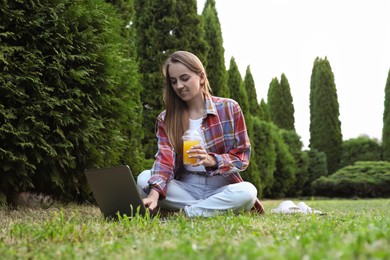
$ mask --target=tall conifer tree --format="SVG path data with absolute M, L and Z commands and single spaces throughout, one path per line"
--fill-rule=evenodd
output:
M 271 120 L 269 110 L 268 104 L 263 100 L 265 99 L 261 99 L 259 107 L 259 113 L 258 115 L 260 119 L 267 122 L 271 122 Z
M 280 83 L 281 98 L 282 106 L 283 106 L 281 111 L 279 112 L 283 113 L 283 119 L 281 123 L 284 124 L 280 126 L 280 127 L 287 130 L 291 130 L 295 131 L 295 125 L 294 127 L 295 122 L 294 115 L 295 110 L 294 109 L 293 100 L 289 83 L 287 78 L 284 73 L 282 73 Z
M 341 125 L 339 118 L 339 105 L 337 95 L 336 86 L 334 80 L 334 76 L 329 62 L 325 56 L 324 60 L 317 57 L 314 63 L 311 77 L 310 96 L 310 149 L 316 149 L 325 153 L 327 157 L 327 161 L 329 173 L 333 173 L 338 169 L 340 160 L 342 140 Z
M 137 138 L 142 131 L 140 124 L 140 90 L 138 80 L 137 66 L 134 60 L 129 58 L 127 51 L 128 38 L 123 37 L 123 23 L 113 6 L 101 0 L 91 1 L 66 1 L 33 0 L 29 1 L 2 1 L 0 5 L 1 13 L 1 26 L 4 33 L 0 33 L 0 45 L 3 52 L 0 59 L 0 173 L 0 194 L 21 191 L 32 191 L 53 194 L 65 199 L 85 199 L 90 194 L 83 172 L 85 168 L 115 165 L 125 162 L 137 167 L 143 163 L 137 158 L 141 148 Z
M 383 120 L 382 141 L 383 155 L 383 159 L 387 161 L 390 161 L 390 70 L 389 70 L 386 84 L 385 89 L 385 94 L 384 109 Z
M 244 114 L 249 138 L 250 138 L 252 145 L 254 139 L 252 117 L 250 113 L 249 107 L 248 98 L 243 81 L 234 58 L 232 57 L 230 61 L 230 66 L 228 72 L 228 84 L 231 94 L 231 98 L 238 102 Z M 243 174 L 243 178 L 251 182 L 260 190 L 261 188 L 261 182 L 256 160 L 255 150 L 253 148 L 251 151 L 251 158 L 250 163 L 247 169 Z
M 206 56 L 206 43 L 203 39 L 203 30 L 201 22 L 201 18 L 197 13 L 196 0 L 179 1 L 171 0 L 135 0 L 136 15 L 135 26 L 136 26 L 138 59 L 141 74 L 142 74 L 141 82 L 144 88 L 142 94 L 144 129 L 145 133 L 143 143 L 146 155 L 146 157 L 152 159 L 157 150 L 157 144 L 155 134 L 155 124 L 157 116 L 163 109 L 162 87 L 164 83 L 161 71 L 162 64 L 169 54 L 178 50 L 185 50 L 193 52 L 203 61 Z
M 215 0 L 207 0 L 204 8 L 202 13 L 204 29 L 205 33 L 205 39 L 209 47 L 207 57 L 204 63 L 207 73 L 210 84 L 214 95 L 224 97 L 230 97 L 229 89 L 227 83 L 227 73 L 225 63 L 223 41 L 222 35 L 221 28 L 215 4 Z
M 175 1 L 175 6 L 177 23 L 176 27 L 172 29 L 172 34 L 177 40 L 176 50 L 184 50 L 192 52 L 203 62 L 201 63 L 206 63 L 207 51 L 208 51 L 207 44 L 204 38 L 204 31 L 201 16 L 197 12 L 197 0 L 182 0 L 180 1 Z
M 280 108 L 281 109 L 282 105 L 280 97 L 280 85 L 279 81 L 276 77 L 271 80 L 269 87 L 267 95 L 267 103 L 269 111 L 270 118 L 272 122 L 274 122 L 277 126 L 281 125 L 282 118 L 281 117 L 281 113 L 279 113 Z
M 250 68 L 250 66 L 248 66 L 246 72 L 244 80 L 244 83 L 248 98 L 249 107 L 250 113 L 253 116 L 259 116 L 260 110 L 260 106 L 257 97 L 256 89 L 255 84 Z
M 250 114 L 249 107 L 248 98 L 242 78 L 237 65 L 233 56 L 230 61 L 230 64 L 228 72 L 228 85 L 230 92 L 230 97 L 235 100 L 239 103 L 245 115 L 249 115 Z
M 294 111 L 293 102 L 292 98 L 289 84 L 285 74 L 281 74 L 280 84 L 276 77 L 271 81 L 270 86 L 268 92 L 268 103 L 270 110 L 270 115 L 273 122 L 280 128 L 288 130 L 295 130 L 294 123 Z

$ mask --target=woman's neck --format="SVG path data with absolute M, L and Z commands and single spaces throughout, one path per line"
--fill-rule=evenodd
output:
M 190 101 L 187 101 L 187 105 L 189 117 L 191 119 L 198 119 L 202 117 L 203 116 L 204 108 L 204 99 L 203 92 L 201 96 L 200 94 L 199 96 L 194 98 Z

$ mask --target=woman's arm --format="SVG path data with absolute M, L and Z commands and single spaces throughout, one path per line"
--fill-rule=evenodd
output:
M 172 179 L 174 175 L 175 157 L 176 156 L 174 150 L 171 145 L 164 129 L 164 113 L 161 113 L 157 119 L 156 128 L 156 134 L 158 141 L 158 150 L 155 156 L 155 161 L 152 168 L 152 176 L 148 182 L 149 184 L 149 190 L 155 190 L 159 195 L 159 199 L 164 199 L 166 196 L 167 183 Z
M 241 109 L 237 102 L 235 102 L 228 104 L 231 106 L 229 110 L 231 112 L 222 114 L 222 116 L 227 118 L 220 118 L 219 120 L 223 121 L 232 120 L 233 122 L 233 129 L 223 129 L 223 137 L 224 141 L 223 143 L 226 149 L 223 153 L 212 152 L 208 154 L 212 156 L 216 159 L 217 165 L 216 169 L 211 168 L 207 168 L 208 173 L 212 175 L 219 174 L 228 174 L 233 172 L 237 172 L 245 170 L 249 164 L 250 154 L 251 153 L 249 136 L 248 135 L 244 117 Z

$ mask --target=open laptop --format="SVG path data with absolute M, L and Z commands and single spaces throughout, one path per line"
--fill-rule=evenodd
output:
M 106 218 L 118 218 L 118 213 L 121 215 L 125 215 L 132 217 L 138 214 L 139 215 L 144 216 L 146 211 L 144 204 L 138 191 L 137 186 L 129 166 L 125 165 L 107 168 L 91 169 L 85 170 L 86 178 L 98 205 L 101 211 Z

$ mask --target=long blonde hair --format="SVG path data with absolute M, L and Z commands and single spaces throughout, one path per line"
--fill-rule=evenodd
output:
M 181 63 L 199 76 L 203 73 L 205 80 L 202 89 L 204 95 L 209 95 L 211 91 L 206 72 L 202 63 L 197 56 L 192 53 L 185 51 L 176 51 L 166 60 L 163 66 L 163 74 L 165 78 L 165 85 L 163 95 L 164 102 L 166 110 L 166 115 L 164 123 L 164 127 L 171 144 L 175 150 L 176 154 L 176 166 L 182 166 L 182 159 L 183 143 L 181 138 L 189 126 L 189 119 L 187 103 L 177 96 L 172 86 L 169 73 L 169 68 L 172 63 Z

